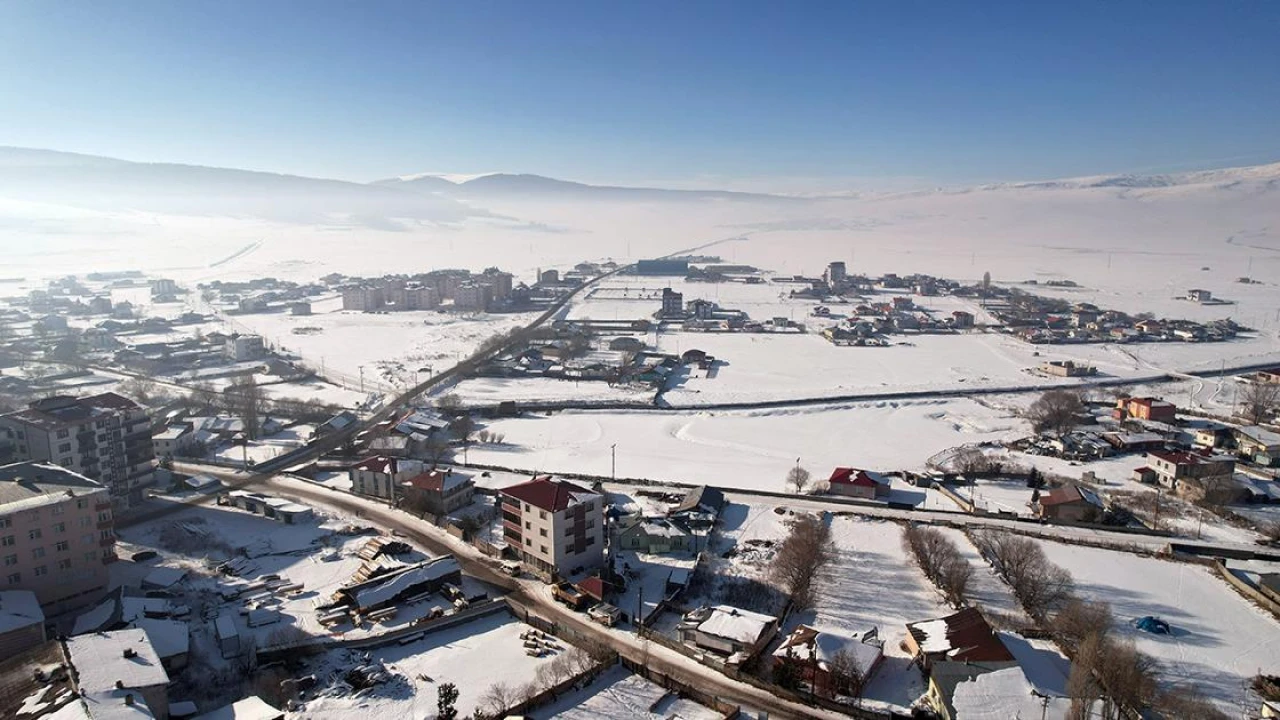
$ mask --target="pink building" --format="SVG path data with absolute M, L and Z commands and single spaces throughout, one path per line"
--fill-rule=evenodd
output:
M 97 601 L 108 585 L 107 565 L 115 560 L 112 504 L 107 489 L 89 478 L 56 465 L 30 462 L 0 466 L 0 590 L 32 590 L 48 615 L 53 615 Z

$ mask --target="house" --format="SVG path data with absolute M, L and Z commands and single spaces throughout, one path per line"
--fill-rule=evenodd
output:
M 856 665 L 859 677 L 863 686 L 872 678 L 883 659 L 883 642 L 879 637 L 877 628 L 849 633 L 822 631 L 808 625 L 801 624 L 789 635 L 773 653 L 773 663 L 778 664 L 788 664 L 797 668 L 799 677 L 816 693 L 828 697 L 839 695 L 856 695 L 861 688 L 838 687 L 839 677 L 833 684 L 832 671 L 834 662 L 842 652 Z
M 77 689 L 89 717 L 136 717 L 166 720 L 170 715 L 167 689 L 170 679 L 145 630 L 137 627 L 109 632 L 99 632 L 66 638 L 65 645 L 70 664 L 74 668 Z
M 190 720 L 284 720 L 285 714 L 257 696 L 253 695 L 226 706 L 195 716 Z
M 684 351 L 681 355 L 681 363 L 685 365 L 696 364 L 701 364 L 708 360 L 708 356 L 706 352 L 699 349 L 691 349 Z
M 871 500 L 885 497 L 889 495 L 891 486 L 890 481 L 887 477 L 875 472 L 846 467 L 837 467 L 832 473 L 828 481 L 830 494 Z
M 193 425 L 189 423 L 182 423 L 169 425 L 152 433 L 152 439 L 157 457 L 170 459 L 181 456 L 190 448 L 196 444 L 196 439 Z
M 941 717 L 950 720 L 956 716 L 952 701 L 956 687 L 960 683 L 988 673 L 1019 666 L 1017 660 L 994 631 L 978 609 L 970 607 L 941 618 L 907 624 L 908 634 L 904 641 L 905 648 L 914 657 L 928 677 L 929 683 L 928 702 Z
M 233 362 L 242 362 L 262 357 L 266 352 L 264 340 L 260 335 L 242 334 L 227 335 L 224 341 L 224 357 Z
M 1211 291 L 1202 289 L 1189 289 L 1185 296 L 1187 300 L 1199 303 L 1211 302 L 1213 298 Z
M 731 664 L 741 664 L 757 654 L 777 633 L 779 621 L 776 617 L 724 605 L 698 608 L 686 614 L 676 629 L 681 642 L 728 657 Z
M 633 353 L 641 351 L 646 347 L 645 343 L 638 338 L 631 336 L 621 336 L 611 340 L 608 344 L 609 350 L 613 351 Z
M 298 524 L 314 517 L 314 511 L 310 507 L 288 500 L 242 490 L 234 490 L 226 495 L 231 505 L 265 517 L 279 520 L 285 524 Z
M 1067 361 L 1046 361 L 1039 366 L 1039 370 L 1044 373 L 1052 376 L 1063 377 L 1078 377 L 1091 376 L 1096 374 L 1096 368 L 1092 366 L 1077 363 L 1068 359 Z
M 1094 491 L 1081 485 L 1070 484 L 1042 494 L 1032 508 L 1037 518 L 1071 522 L 1092 522 L 1098 519 L 1105 508 L 1103 501 Z
M 1280 434 L 1257 426 L 1233 428 L 1232 434 L 1239 454 L 1263 465 L 1274 465 L 1280 458 Z
M 659 317 L 666 319 L 679 319 L 685 316 L 683 297 L 682 293 L 674 291 L 669 287 L 663 289 L 662 296 L 662 302 Z
M 505 540 L 509 547 L 516 548 L 522 562 L 531 571 L 545 578 L 568 575 L 580 569 L 592 569 L 603 564 L 605 513 L 606 499 L 599 493 L 572 483 L 544 476 L 525 483 L 506 488 L 501 491 L 501 507 Z
M 349 468 L 349 474 L 353 493 L 394 501 L 397 496 L 397 486 L 424 471 L 424 463 L 417 460 L 384 456 L 372 456 Z
M 290 313 L 294 316 L 307 316 L 312 315 L 313 311 L 311 303 L 306 301 L 299 301 L 290 304 Z
M 688 491 L 683 499 L 668 512 L 668 517 L 678 520 L 692 529 L 705 529 L 714 525 L 721 511 L 726 503 L 723 493 L 718 489 L 705 486 L 698 486 Z
M 470 504 L 474 496 L 475 486 L 472 476 L 446 469 L 433 469 L 426 472 L 420 473 L 404 481 L 401 487 L 405 501 L 413 508 L 438 516 L 446 515 Z
M 633 516 L 622 521 L 623 529 L 616 535 L 620 549 L 646 553 L 659 554 L 688 551 L 695 543 L 695 537 L 689 528 L 674 519 L 656 517 L 646 518 Z
M 45 616 L 35 593 L 28 590 L 0 590 L 0 657 L 9 658 L 23 651 L 40 645 L 46 640 L 45 625 Z
M 1155 481 L 1183 497 L 1197 501 L 1211 495 L 1219 498 L 1232 495 L 1231 487 L 1239 490 L 1232 480 L 1236 463 L 1231 457 L 1190 452 L 1153 451 L 1147 453 L 1148 467 L 1155 475 Z
M 957 310 L 952 312 L 951 325 L 958 329 L 966 329 L 974 327 L 975 319 L 974 314 L 962 310 Z
M 1226 447 L 1234 441 L 1234 429 L 1217 423 L 1208 423 L 1195 429 L 1193 433 L 1193 444 L 1196 448 L 1200 448 L 1212 450 Z
M 1142 452 L 1161 449 L 1166 445 L 1166 439 L 1161 434 L 1150 432 L 1107 432 L 1101 436 L 1107 443 L 1120 452 Z
M 175 672 L 185 668 L 188 662 L 190 643 L 190 625 L 185 621 L 148 617 L 144 616 L 133 621 L 130 627 L 143 629 L 166 670 Z
M 1257 371 L 1253 377 L 1254 381 L 1270 384 L 1280 384 L 1280 367 L 1276 367 Z
M 1166 401 L 1150 397 L 1128 397 L 1118 399 L 1112 414 L 1115 419 L 1123 421 L 1130 418 L 1147 421 L 1171 423 L 1176 421 L 1176 406 Z

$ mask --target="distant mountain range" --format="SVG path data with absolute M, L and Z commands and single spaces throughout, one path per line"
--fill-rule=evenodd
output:
M 335 222 L 398 230 L 405 219 L 448 224 L 474 217 L 506 217 L 490 213 L 490 206 L 500 211 L 506 201 L 691 203 L 696 202 L 732 202 L 789 205 L 826 200 L 849 201 L 849 196 L 795 198 L 786 196 L 712 190 L 685 190 L 581 184 L 532 174 L 489 174 L 456 183 L 436 175 L 419 175 L 362 183 L 233 169 L 165 163 L 141 163 L 90 155 L 0 146 L 0 198 L 53 204 L 112 212 L 135 211 L 186 215 L 248 217 L 295 223 Z M 1116 189 L 1121 192 L 1195 186 L 1229 188 L 1239 185 L 1258 191 L 1280 190 L 1280 163 L 1259 166 L 1147 176 L 1119 175 L 990 185 L 943 193 L 1024 190 Z

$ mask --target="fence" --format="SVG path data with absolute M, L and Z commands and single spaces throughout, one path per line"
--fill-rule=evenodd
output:
M 644 664 L 621 658 L 621 664 L 630 671 L 645 678 L 658 685 L 681 696 L 692 700 L 704 706 L 712 708 L 726 720 L 736 717 L 740 711 L 740 707 L 727 702 L 688 683 L 682 682 L 674 678 Z
M 1270 612 L 1278 619 L 1280 619 L 1280 604 L 1265 595 L 1250 584 L 1233 573 L 1230 569 L 1226 567 L 1225 562 L 1219 560 L 1213 564 L 1221 576 L 1234 588 L 1248 599 L 1256 603 Z

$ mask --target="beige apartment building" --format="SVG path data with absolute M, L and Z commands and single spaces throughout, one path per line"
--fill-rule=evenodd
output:
M 605 500 L 601 494 L 568 482 L 541 477 L 529 482 L 502 489 L 502 504 L 504 536 L 508 546 L 519 548 L 521 560 L 532 571 L 546 578 L 562 577 L 602 565 L 604 548 Z
M 106 589 L 108 582 L 108 565 L 115 560 L 112 502 L 107 489 L 97 482 L 60 466 L 46 463 L 23 462 L 0 466 L 0 590 L 28 590 L 34 592 L 47 614 L 53 615 L 96 601 Z
M 150 428 L 151 420 L 146 410 L 128 398 L 114 392 L 81 398 L 56 396 L 31 403 L 27 409 L 0 416 L 0 439 L 8 448 L 12 461 L 39 461 L 62 466 L 100 483 L 106 487 L 117 511 L 122 511 L 142 501 L 144 489 L 154 483 L 155 455 Z M 1 449 L 0 462 L 5 461 Z

